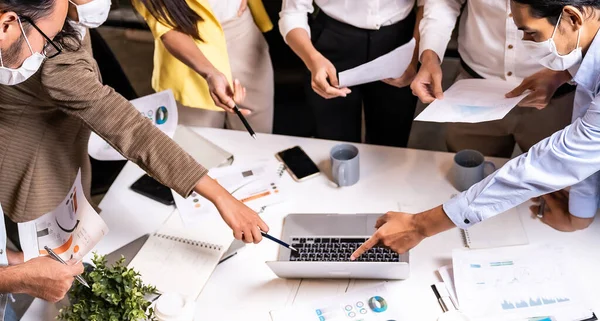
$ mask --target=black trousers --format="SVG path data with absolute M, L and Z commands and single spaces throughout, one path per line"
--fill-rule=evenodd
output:
M 311 87 L 311 77 L 308 73 L 305 82 L 305 88 L 308 106 L 312 109 L 315 119 L 317 138 L 354 142 L 360 142 L 361 137 L 363 105 L 366 125 L 366 142 L 370 144 L 403 147 L 407 145 L 417 101 L 409 86 L 402 88 L 391 86 L 380 81 L 351 87 L 352 93 L 346 97 L 340 97 L 327 100 L 315 93 Z M 311 33 L 312 41 L 316 49 L 333 63 L 338 73 L 368 62 L 388 53 L 412 39 L 415 22 L 414 13 L 394 25 L 383 27 L 379 30 L 368 30 L 357 28 L 335 20 L 320 12 L 316 18 L 311 21 Z

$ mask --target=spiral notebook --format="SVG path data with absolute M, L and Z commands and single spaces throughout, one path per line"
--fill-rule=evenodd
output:
M 465 246 L 474 249 L 479 249 L 520 245 L 524 245 L 528 244 L 528 239 L 519 214 L 515 207 L 513 209 L 497 215 L 473 226 L 466 230 L 461 230 L 464 240 Z
M 203 225 L 192 228 L 185 228 L 176 210 L 157 232 L 151 235 L 129 265 L 141 274 L 142 280 L 147 284 L 153 285 L 162 293 L 172 292 L 181 294 L 194 300 L 198 297 L 223 255 L 234 240 L 231 231 L 217 213 L 215 217 L 205 218 Z

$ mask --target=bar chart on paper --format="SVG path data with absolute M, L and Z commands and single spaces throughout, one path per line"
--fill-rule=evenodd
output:
M 453 260 L 455 277 L 458 299 L 462 310 L 475 317 L 493 316 L 518 317 L 530 317 L 544 315 L 550 315 L 554 316 L 569 311 L 577 315 L 587 315 L 591 313 L 583 307 L 580 299 L 576 297 L 577 291 L 570 273 L 563 264 L 559 249 L 545 246 L 526 246 L 470 251 L 458 251 L 454 253 Z M 572 317 L 570 313 L 565 319 L 575 320 L 579 317 Z

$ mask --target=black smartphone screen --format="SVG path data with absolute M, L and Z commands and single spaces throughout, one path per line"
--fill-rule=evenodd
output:
M 304 151 L 298 146 L 297 146 L 278 153 L 279 157 L 284 163 L 289 170 L 295 175 L 298 180 L 305 178 L 319 172 L 319 169 L 316 165 Z
M 173 196 L 169 187 L 163 185 L 148 175 L 144 175 L 131 186 L 132 190 L 140 194 L 166 205 L 173 205 L 174 201 Z

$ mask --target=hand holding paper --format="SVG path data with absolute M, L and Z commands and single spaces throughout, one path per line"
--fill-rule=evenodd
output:
M 339 73 L 339 87 L 347 87 L 393 78 L 401 77 L 407 69 L 412 60 L 417 41 L 413 38 L 411 41 L 387 54 L 369 62 L 349 70 Z
M 474 123 L 496 120 L 504 118 L 519 102 L 529 94 L 529 90 L 514 98 L 506 98 L 505 93 L 509 92 L 514 86 L 514 84 L 506 81 L 485 79 L 465 79 L 457 82 L 444 93 L 444 99 L 440 100 L 436 100 L 425 109 L 415 120 L 420 121 Z

